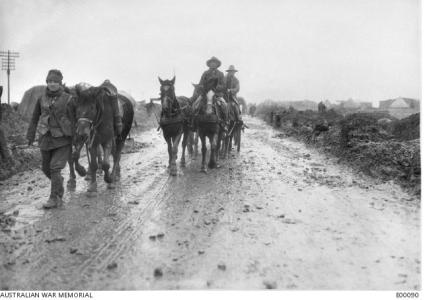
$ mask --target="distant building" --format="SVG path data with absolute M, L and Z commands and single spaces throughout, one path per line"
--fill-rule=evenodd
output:
M 373 107 L 372 102 L 361 102 L 359 103 L 360 105 L 360 110 L 366 110 L 373 109 Z
M 292 106 L 294 109 L 303 111 L 306 110 L 317 110 L 317 102 L 309 100 L 301 100 L 299 101 L 285 101 L 285 105 L 288 106 Z
M 351 109 L 358 108 L 360 107 L 360 103 L 356 101 L 353 101 L 355 100 L 351 98 L 349 99 L 344 101 L 340 101 L 340 103 L 341 107 Z
M 387 111 L 393 116 L 399 119 L 404 118 L 416 113 L 420 112 L 420 101 L 415 99 L 399 97 L 398 98 L 380 101 L 379 105 L 379 109 Z

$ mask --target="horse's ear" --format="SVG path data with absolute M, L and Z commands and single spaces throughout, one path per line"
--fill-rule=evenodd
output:
M 172 85 L 176 84 L 175 83 L 176 78 L 175 75 L 171 81 Z
M 158 79 L 161 85 L 163 85 L 163 81 L 158 75 Z
M 193 83 L 192 82 L 193 87 L 195 87 L 196 89 L 197 85 L 198 84 Z

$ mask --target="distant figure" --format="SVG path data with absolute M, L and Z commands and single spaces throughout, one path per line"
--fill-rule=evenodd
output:
M 278 129 L 281 125 L 281 115 L 282 117 L 281 113 L 277 113 L 275 119 L 276 119 L 275 121 L 275 125 Z
M 250 105 L 249 111 L 249 115 L 252 117 L 254 117 L 256 110 L 256 104 L 255 104 L 251 106 Z
M 326 106 L 321 100 L 318 105 L 318 111 L 321 113 L 326 111 Z

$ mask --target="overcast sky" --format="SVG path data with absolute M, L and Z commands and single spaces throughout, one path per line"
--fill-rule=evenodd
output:
M 175 71 L 177 94 L 190 96 L 192 92 L 191 82 L 198 82 L 203 71 L 207 69 L 205 61 L 214 55 L 222 61 L 222 72 L 232 63 L 236 66 L 241 84 L 240 96 L 244 96 L 249 102 L 258 102 L 268 98 L 279 100 L 331 100 L 352 98 L 375 102 L 399 96 L 420 98 L 420 13 L 419 0 L 172 0 L 157 1 L 147 0 L 84 0 L 0 0 L 0 50 L 20 51 L 20 55 L 11 76 L 12 101 L 19 102 L 25 90 L 34 85 L 44 84 L 48 69 L 55 68 L 62 70 L 65 82 L 69 85 L 84 81 L 97 86 L 107 77 L 120 89 L 129 92 L 138 100 L 156 97 L 160 91 L 157 76 L 170 79 Z M 6 71 L 1 71 L 0 84 L 6 86 Z M 8 100 L 5 91 L 1 101 Z

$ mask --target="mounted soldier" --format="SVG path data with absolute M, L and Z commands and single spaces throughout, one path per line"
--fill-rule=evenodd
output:
M 42 172 L 51 180 L 51 190 L 49 199 L 43 204 L 43 208 L 47 209 L 57 207 L 62 199 L 64 193 L 63 178 L 61 175 L 61 171 L 65 166 L 71 154 L 71 141 L 73 133 L 73 118 L 70 109 L 71 95 L 65 92 L 62 83 L 63 76 L 59 70 L 49 70 L 46 80 L 47 86 L 44 94 L 38 98 L 35 106 L 30 124 L 27 133 L 28 144 L 30 145 L 34 142 L 37 126 L 38 124 L 39 139 L 38 143 L 41 151 L 42 163 Z
M 202 93 L 195 101 L 193 105 L 194 110 L 195 114 L 199 113 L 202 97 L 206 98 L 208 93 L 211 91 L 214 93 L 214 99 L 213 103 L 216 104 L 216 113 L 218 117 L 222 128 L 227 128 L 227 117 L 224 107 L 226 103 L 223 98 L 225 89 L 224 74 L 218 69 L 221 65 L 221 61 L 215 57 L 211 57 L 206 63 L 209 69 L 203 73 L 200 80 L 199 85 L 202 89 Z M 207 111 L 209 111 L 210 107 L 207 107 Z
M 239 108 L 239 104 L 237 98 L 237 93 L 238 93 L 240 89 L 240 85 L 239 80 L 236 78 L 235 73 L 239 71 L 235 69 L 234 65 L 230 65 L 228 70 L 226 70 L 227 73 L 224 80 L 225 80 L 227 101 L 228 102 L 232 101 L 236 103 Z

